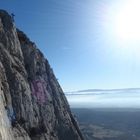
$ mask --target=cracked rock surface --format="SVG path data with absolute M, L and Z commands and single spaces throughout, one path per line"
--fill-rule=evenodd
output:
M 30 41 L 30 39 L 21 31 L 15 27 L 12 17 L 4 10 L 0 10 L 0 140 L 84 140 L 78 126 L 70 110 L 69 105 L 61 88 L 48 62 L 44 57 L 41 51 L 37 47 L 34 42 Z

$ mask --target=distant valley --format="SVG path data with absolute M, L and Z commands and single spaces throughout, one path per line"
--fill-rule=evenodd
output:
M 140 109 L 134 109 L 129 108 L 125 109 L 121 108 L 111 109 L 108 108 L 104 109 L 99 108 L 89 109 L 76 108 L 72 110 L 79 123 L 81 131 L 82 131 L 85 138 L 85 140 L 140 140 Z

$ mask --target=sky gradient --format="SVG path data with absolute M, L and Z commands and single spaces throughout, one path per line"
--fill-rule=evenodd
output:
M 121 7 L 128 0 L 117 0 L 116 2 L 111 0 L 76 0 L 27 0 L 22 1 L 16 0 L 1 0 L 0 8 L 6 10 L 10 13 L 14 12 L 15 18 L 16 26 L 22 30 L 28 35 L 30 39 L 36 43 L 39 49 L 43 52 L 45 56 L 49 61 L 54 71 L 56 76 L 60 83 L 64 91 L 71 91 L 85 89 L 96 89 L 131 88 L 136 88 L 140 87 L 140 57 L 139 53 L 140 49 L 140 44 L 139 40 L 128 41 L 121 40 L 118 36 L 116 32 L 115 18 Z

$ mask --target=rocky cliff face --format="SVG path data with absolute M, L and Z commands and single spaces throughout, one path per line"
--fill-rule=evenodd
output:
M 66 99 L 62 90 L 48 62 L 40 51 L 36 46 L 35 43 L 31 42 L 27 36 L 22 32 L 16 29 L 15 25 L 13 24 L 13 20 L 11 16 L 6 12 L 0 9 L 0 140 L 84 140 L 79 129 L 77 123 L 73 117 Z

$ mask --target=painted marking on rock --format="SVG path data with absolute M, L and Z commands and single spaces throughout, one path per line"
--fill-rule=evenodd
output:
M 37 97 L 38 102 L 41 103 L 45 103 L 46 99 L 45 100 L 45 96 L 47 93 L 46 85 L 44 80 L 36 80 L 32 82 L 31 86 L 32 94 Z
M 15 121 L 16 120 L 15 113 L 13 110 L 12 106 L 8 106 L 7 109 L 7 114 L 10 121 Z

